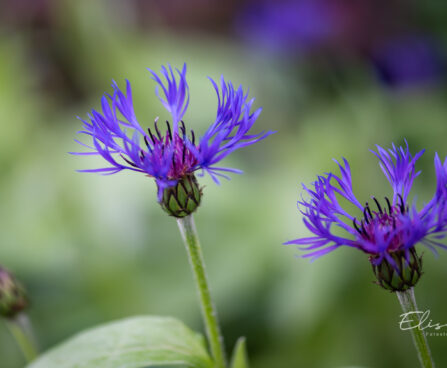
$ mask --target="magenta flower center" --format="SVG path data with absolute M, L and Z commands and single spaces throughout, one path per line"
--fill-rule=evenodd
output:
M 401 216 L 405 214 L 408 210 L 403 201 L 402 197 L 399 194 L 399 203 L 392 205 L 389 199 L 386 196 L 387 207 L 382 207 L 377 199 L 373 197 L 377 207 L 377 211 L 372 210 L 367 202 L 363 212 L 363 217 L 359 223 L 357 219 L 353 219 L 354 226 L 361 238 L 375 244 L 385 241 L 388 245 L 387 250 L 391 252 L 399 250 L 403 244 L 404 233 L 403 235 Z
M 172 159 L 172 164 L 168 173 L 168 179 L 177 179 L 183 177 L 187 174 L 193 171 L 194 166 L 197 164 L 197 160 L 194 155 L 187 146 L 182 138 L 177 134 L 176 135 L 174 153 Z
M 156 121 L 154 124 L 155 135 L 148 127 L 148 132 L 150 140 L 146 137 L 144 137 L 145 143 L 149 151 L 158 153 L 157 157 L 163 157 L 164 152 L 168 150 L 172 150 L 171 162 L 167 176 L 167 178 L 175 180 L 180 179 L 193 172 L 198 161 L 186 142 L 188 139 L 191 144 L 198 149 L 195 145 L 195 135 L 192 129 L 190 132 L 191 137 L 190 140 L 187 136 L 185 125 L 182 120 L 178 132 L 172 132 L 170 124 L 167 120 L 167 132 L 163 135 L 160 131 Z M 144 161 L 146 153 L 141 150 L 141 160 Z

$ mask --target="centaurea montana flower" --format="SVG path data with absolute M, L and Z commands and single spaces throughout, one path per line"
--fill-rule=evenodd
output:
M 221 77 L 220 86 L 213 79 L 209 78 L 217 94 L 217 117 L 198 141 L 193 130 L 188 134 L 183 118 L 189 104 L 189 89 L 186 79 L 186 63 L 181 70 L 162 66 L 160 75 L 148 68 L 153 80 L 157 83 L 156 93 L 163 105 L 172 117 L 172 123 L 166 122 L 167 128 L 164 134 L 160 131 L 156 117 L 153 130 L 142 128 L 135 115 L 130 82 L 126 79 L 126 92 L 121 91 L 114 80 L 112 84 L 113 95 L 107 94 L 102 97 L 102 113 L 94 110 L 88 115 L 88 121 L 81 119 L 85 128 L 80 132 L 91 137 L 93 145 L 89 146 L 77 141 L 93 151 L 81 152 L 75 154 L 100 155 L 111 165 L 108 167 L 79 171 L 112 174 L 125 170 L 143 173 L 155 179 L 158 189 L 158 201 L 169 214 L 178 217 L 183 217 L 194 211 L 200 203 L 201 195 L 194 173 L 201 169 L 201 175 L 207 172 L 218 185 L 220 176 L 229 179 L 226 173 L 241 173 L 240 170 L 218 166 L 219 162 L 235 150 L 256 143 L 273 133 L 269 131 L 251 135 L 250 130 L 261 112 L 261 107 L 251 112 L 254 99 L 248 99 L 248 93 L 243 90 L 242 86 L 235 88 L 231 82 L 227 82 Z
M 315 236 L 296 239 L 284 244 L 300 244 L 307 253 L 302 257 L 309 257 L 313 260 L 342 246 L 347 246 L 358 249 L 369 255 L 369 259 L 379 283 L 382 287 L 394 291 L 403 291 L 415 285 L 421 275 L 422 260 L 417 254 L 414 246 L 418 243 L 423 244 L 435 253 L 437 247 L 447 249 L 440 241 L 445 235 L 447 230 L 447 158 L 442 164 L 437 153 L 434 162 L 437 180 L 436 190 L 432 198 L 421 210 L 417 210 L 415 203 L 408 205 L 408 198 L 414 179 L 421 173 L 415 171 L 415 163 L 425 151 L 420 151 L 414 157 L 410 152 L 408 147 L 397 147 L 393 144 L 392 148 L 387 150 L 379 146 L 373 152 L 379 160 L 381 168 L 393 189 L 393 195 L 391 199 L 386 196 L 382 206 L 377 198 L 371 197 L 374 203 L 361 204 L 353 192 L 350 166 L 345 158 L 342 163 L 335 160 L 339 167 L 341 176 L 330 173 L 318 177 L 311 188 L 302 185 L 309 198 L 297 202 L 303 217 L 304 224 Z M 339 199 L 347 200 L 358 208 L 358 216 L 351 215 L 340 204 Z M 337 228 L 342 229 L 345 235 L 341 235 Z
M 407 34 L 402 36 L 387 39 L 379 44 L 372 52 L 372 63 L 381 82 L 389 87 L 399 89 L 428 87 L 434 85 L 442 79 L 443 70 L 442 63 L 442 58 L 438 50 L 436 42 L 427 37 L 420 35 Z

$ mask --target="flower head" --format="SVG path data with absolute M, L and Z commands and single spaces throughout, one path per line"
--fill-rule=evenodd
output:
M 104 95 L 102 99 L 102 113 L 94 110 L 88 115 L 88 120 L 79 119 L 83 122 L 84 129 L 80 132 L 92 138 L 92 146 L 76 141 L 92 151 L 74 153 L 84 155 L 100 155 L 109 163 L 108 167 L 79 171 L 112 174 L 125 170 L 140 172 L 154 178 L 158 187 L 158 200 L 162 204 L 165 189 L 176 189 L 165 195 L 171 199 L 171 194 L 179 192 L 175 186 L 187 183 L 182 187 L 189 187 L 192 182 L 194 188 L 186 199 L 175 198 L 176 208 L 169 214 L 180 213 L 182 217 L 194 207 L 188 198 L 197 203 L 197 182 L 193 176 L 196 171 L 201 170 L 202 175 L 207 172 L 218 185 L 220 176 L 229 179 L 226 173 L 241 173 L 240 170 L 217 166 L 219 162 L 235 150 L 255 143 L 267 137 L 273 132 L 263 132 L 253 135 L 250 130 L 261 112 L 261 107 L 252 112 L 253 99 L 248 99 L 248 93 L 240 86 L 236 88 L 222 77 L 219 85 L 210 78 L 217 95 L 218 104 L 216 118 L 202 136 L 198 140 L 193 130 L 188 131 L 182 119 L 189 105 L 189 89 L 186 79 L 186 63 L 181 70 L 162 66 L 160 75 L 149 69 L 152 78 L 157 84 L 156 93 L 165 109 L 171 114 L 172 122 L 166 122 L 166 130 L 162 133 L 156 117 L 153 128 L 143 129 L 137 120 L 134 110 L 130 82 L 126 81 L 126 92 L 121 91 L 116 82 L 111 83 L 115 93 Z
M 442 79 L 443 71 L 442 58 L 438 49 L 436 42 L 425 36 L 408 34 L 401 36 L 387 39 L 372 50 L 372 62 L 377 75 L 380 81 L 386 86 L 398 89 L 425 87 L 433 85 Z
M 421 210 L 417 210 L 415 204 L 409 205 L 408 198 L 414 180 L 420 173 L 415 170 L 415 164 L 424 151 L 419 152 L 414 156 L 409 152 L 408 144 L 404 147 L 397 147 L 393 144 L 392 148 L 387 150 L 377 145 L 377 151 L 371 151 L 378 157 L 380 167 L 394 190 L 391 198 L 387 197 L 382 201 L 373 196 L 372 201 L 363 205 L 358 201 L 353 192 L 350 167 L 347 160 L 343 158 L 343 164 L 336 161 L 340 170 L 340 175 L 329 173 L 318 177 L 311 188 L 302 185 L 309 198 L 297 202 L 303 217 L 304 224 L 315 236 L 293 240 L 286 243 L 302 245 L 307 252 L 303 257 L 317 258 L 342 246 L 357 248 L 367 254 L 381 285 L 392 290 L 404 290 L 414 285 L 421 274 L 421 259 L 416 255 L 415 245 L 420 242 L 436 253 L 436 248 L 447 248 L 439 240 L 443 238 L 447 230 L 447 158 L 442 165 L 437 153 L 434 160 L 437 179 L 437 187 L 433 197 Z M 357 215 L 350 214 L 341 205 L 339 199 L 347 200 L 358 208 Z M 335 229 L 342 229 L 343 235 Z

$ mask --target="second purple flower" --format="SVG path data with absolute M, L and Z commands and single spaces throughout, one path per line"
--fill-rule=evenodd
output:
M 304 223 L 314 236 L 295 239 L 284 244 L 300 244 L 307 253 L 303 257 L 317 258 L 343 246 L 359 249 L 368 255 L 379 284 L 386 289 L 393 291 L 404 291 L 414 286 L 422 275 L 422 260 L 416 252 L 415 245 L 421 243 L 436 253 L 436 247 L 447 249 L 446 245 L 439 241 L 446 237 L 447 227 L 447 158 L 443 164 L 436 153 L 434 160 L 437 182 L 436 190 L 432 198 L 421 210 L 417 209 L 415 203 L 410 204 L 408 198 L 414 180 L 420 173 L 415 170 L 416 162 L 425 151 L 418 152 L 414 157 L 410 152 L 408 147 L 397 147 L 393 144 L 392 148 L 387 150 L 379 146 L 376 151 L 371 151 L 378 157 L 380 167 L 392 187 L 393 193 L 390 198 L 386 197 L 382 200 L 372 196 L 371 201 L 362 205 L 353 192 L 350 167 L 348 161 L 343 158 L 343 165 L 337 161 L 341 174 L 328 173 L 319 177 L 310 187 L 302 186 L 308 197 L 298 202 Z M 355 215 L 347 212 L 340 203 L 340 199 L 346 203 L 350 202 L 357 210 Z

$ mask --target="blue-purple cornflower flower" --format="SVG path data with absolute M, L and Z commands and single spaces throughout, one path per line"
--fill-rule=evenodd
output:
M 445 70 L 439 50 L 435 41 L 427 37 L 416 35 L 406 35 L 388 39 L 373 50 L 372 57 L 373 65 L 380 80 L 387 86 L 397 88 L 406 88 L 425 87 L 434 84 L 440 80 Z
M 415 203 L 408 205 L 408 198 L 414 179 L 421 173 L 415 171 L 415 163 L 425 151 L 420 151 L 414 157 L 410 152 L 408 147 L 397 147 L 393 144 L 392 148 L 387 150 L 377 145 L 377 151 L 371 151 L 377 156 L 382 170 L 392 187 L 393 193 L 391 198 L 385 197 L 383 202 L 372 196 L 372 202 L 362 205 L 353 193 L 350 165 L 345 158 L 342 164 L 335 160 L 339 167 L 341 176 L 330 173 L 318 177 L 311 188 L 303 187 L 309 198 L 298 201 L 298 206 L 304 217 L 303 222 L 315 236 L 296 239 L 285 243 L 304 246 L 303 250 L 307 252 L 303 257 L 309 257 L 313 260 L 342 246 L 347 246 L 359 249 L 367 254 L 380 285 L 392 291 L 409 289 L 416 283 L 421 275 L 422 262 L 415 249 L 415 244 L 421 243 L 436 253 L 436 247 L 447 249 L 439 240 L 445 237 L 447 229 L 447 158 L 442 164 L 437 153 L 434 159 L 437 182 L 436 190 L 432 198 L 421 210 L 417 210 Z M 339 199 L 346 200 L 358 208 L 358 215 L 352 215 L 341 206 Z M 343 234 L 337 229 L 342 229 Z
M 256 143 L 273 133 L 269 131 L 253 135 L 250 130 L 261 112 L 261 107 L 252 112 L 253 99 L 248 99 L 248 93 L 240 86 L 236 89 L 231 82 L 227 82 L 221 77 L 220 86 L 213 80 L 209 78 L 217 94 L 217 113 L 214 121 L 199 140 L 193 130 L 188 132 L 182 119 L 188 107 L 189 101 L 189 89 L 186 79 L 186 63 L 181 70 L 162 66 L 160 75 L 148 68 L 153 80 L 157 83 L 156 93 L 163 105 L 172 117 L 172 123 L 166 122 L 166 132 L 162 134 L 155 118 L 154 128 L 143 129 L 135 116 L 130 82 L 126 80 L 126 92 L 121 91 L 114 80 L 112 84 L 113 95 L 107 94 L 102 97 L 102 113 L 94 110 L 88 115 L 88 121 L 81 119 L 84 129 L 80 132 L 91 137 L 93 145 L 89 146 L 77 141 L 77 142 L 93 151 L 74 153 L 82 155 L 100 155 L 109 163 L 108 167 L 79 171 L 113 174 L 126 169 L 145 174 L 155 179 L 158 189 L 158 199 L 164 210 L 174 207 L 169 213 L 177 217 L 182 217 L 194 211 L 200 202 L 201 193 L 194 175 L 196 171 L 201 170 L 201 175 L 207 172 L 218 185 L 220 176 L 229 179 L 226 173 L 241 173 L 240 170 L 218 166 L 219 162 L 235 150 Z
M 346 16 L 342 14 L 340 4 L 325 0 L 301 0 L 271 1 L 267 0 L 250 3 L 248 7 L 244 10 L 236 21 L 236 27 L 248 41 L 281 51 L 290 53 L 299 50 L 311 50 L 326 47 L 344 32 Z

